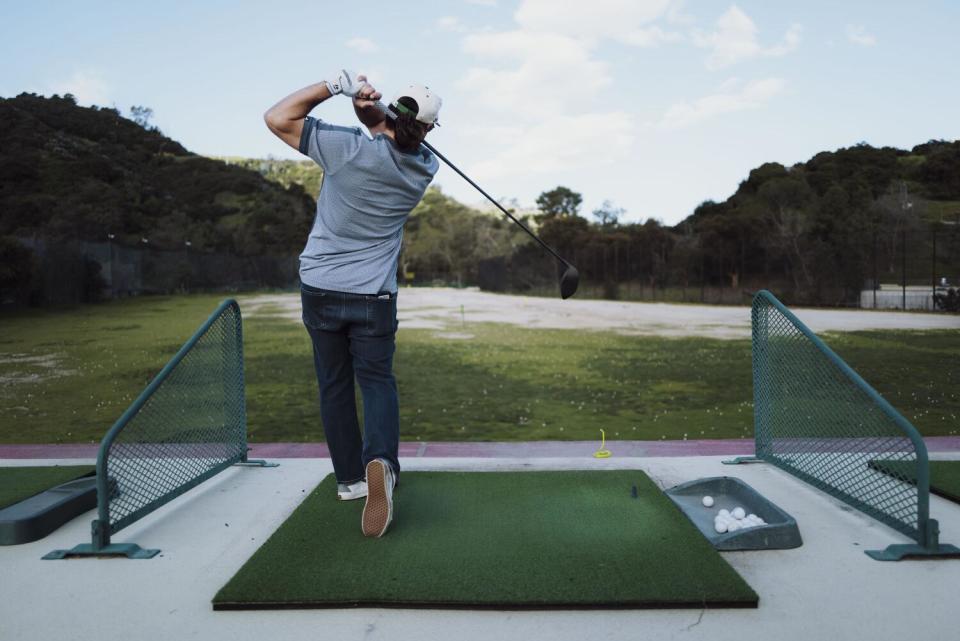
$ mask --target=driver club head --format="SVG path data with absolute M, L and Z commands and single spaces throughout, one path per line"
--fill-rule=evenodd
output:
M 574 266 L 567 263 L 566 268 L 560 279 L 560 286 L 561 296 L 564 300 L 569 298 L 575 294 L 577 290 L 579 282 L 579 272 Z

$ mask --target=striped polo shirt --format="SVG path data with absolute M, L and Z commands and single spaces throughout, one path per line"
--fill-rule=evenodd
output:
M 415 152 L 402 152 L 389 136 L 381 133 L 371 140 L 357 127 L 338 126 L 306 117 L 298 149 L 319 164 L 325 170 L 314 223 L 300 258 L 300 281 L 315 288 L 359 294 L 395 293 L 397 289 L 397 262 L 400 251 L 404 224 L 410 212 L 419 202 L 439 167 L 437 158 L 422 146 Z

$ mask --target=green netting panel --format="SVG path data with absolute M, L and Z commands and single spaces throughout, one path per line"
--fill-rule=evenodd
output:
M 756 456 L 782 468 L 856 508 L 923 543 L 928 540 L 929 479 L 926 448 L 916 429 L 789 311 L 771 293 L 763 291 L 755 296 L 752 312 Z M 870 466 L 874 461 L 895 461 L 903 476 L 881 473 Z
M 187 342 L 111 429 L 102 441 L 98 459 L 98 520 L 93 523 L 94 547 L 109 545 L 110 535 L 231 465 L 245 460 L 247 453 L 241 322 L 240 310 L 236 302 L 229 299 L 223 303 Z

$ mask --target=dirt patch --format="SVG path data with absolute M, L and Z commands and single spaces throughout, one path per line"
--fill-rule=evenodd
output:
M 0 369 L 7 370 L 0 373 L 0 385 L 7 386 L 38 383 L 50 379 L 73 375 L 77 371 L 63 368 L 62 366 L 65 354 L 56 353 L 37 355 L 10 353 L 0 353 Z

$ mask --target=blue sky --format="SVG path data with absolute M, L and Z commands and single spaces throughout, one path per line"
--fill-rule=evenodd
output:
M 584 215 L 608 199 L 625 210 L 628 221 L 655 217 L 671 225 L 688 215 L 701 200 L 727 198 L 750 169 L 768 160 L 792 165 L 819 152 L 859 143 L 908 147 L 933 138 L 960 139 L 960 83 L 958 79 L 960 2 L 797 2 L 662 0 L 513 0 L 450 0 L 446 2 L 190 2 L 5 2 L 0 23 L 0 97 L 27 91 L 76 94 L 82 104 L 153 107 L 157 126 L 198 154 L 296 157 L 263 127 L 261 113 L 284 94 L 327 77 L 341 65 L 368 74 L 388 96 L 409 82 L 427 83 L 444 98 L 440 127 L 429 140 L 494 195 L 529 207 L 540 192 L 562 184 L 584 194 Z M 472 205 L 483 199 L 445 167 L 435 180 L 446 192 Z M 313 114 L 343 124 L 354 119 L 347 100 L 339 98 L 317 108 Z

